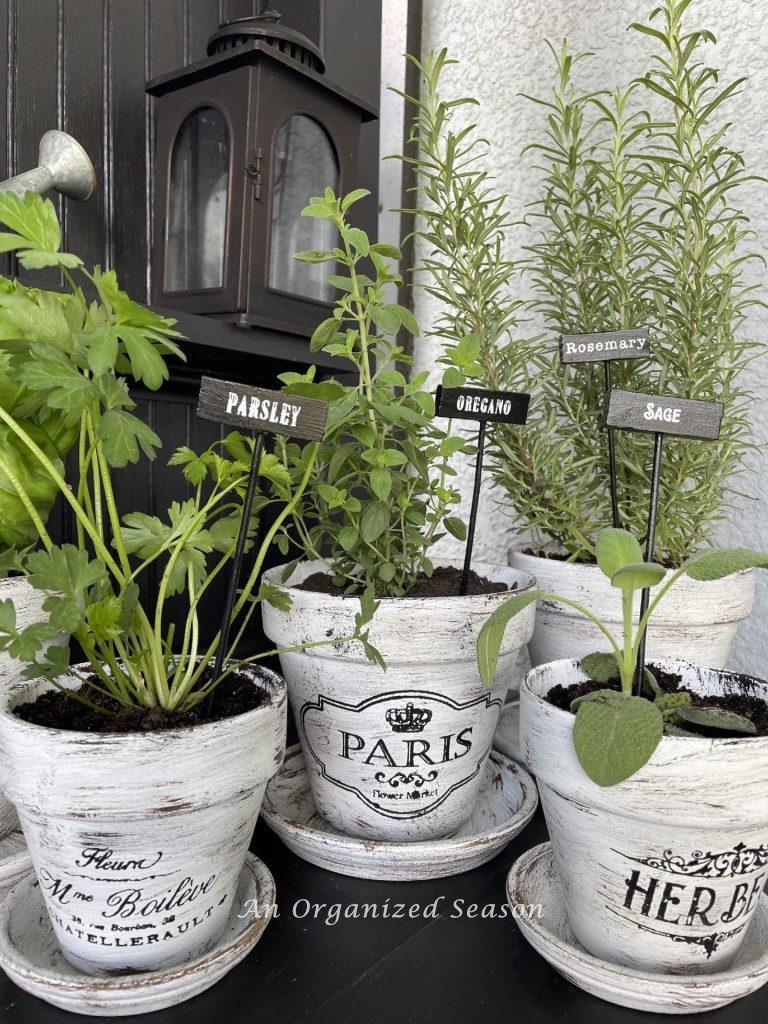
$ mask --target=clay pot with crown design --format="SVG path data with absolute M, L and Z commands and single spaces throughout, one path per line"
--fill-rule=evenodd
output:
M 490 691 L 481 682 L 476 660 L 476 640 L 486 618 L 509 597 L 509 586 L 517 592 L 536 586 L 532 577 L 505 566 L 475 565 L 476 572 L 507 587 L 494 594 L 383 599 L 370 626 L 370 641 L 383 654 L 387 671 L 368 661 L 360 643 L 316 648 L 279 656 L 306 761 L 315 804 L 319 813 L 344 834 L 373 839 L 402 842 L 436 839 L 455 834 L 472 812 L 518 653 L 531 636 L 535 614 L 533 605 L 509 624 L 502 649 L 496 685 Z M 284 585 L 280 567 L 265 574 L 265 580 L 290 595 L 293 604 L 288 612 L 264 605 L 264 631 L 279 647 L 289 647 L 313 638 L 351 635 L 360 603 L 355 599 L 303 590 L 297 585 L 322 566 L 309 562 L 301 564 Z

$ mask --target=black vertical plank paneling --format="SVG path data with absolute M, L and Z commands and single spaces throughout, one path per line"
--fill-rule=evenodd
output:
M 9 170 L 12 140 L 12 133 L 9 129 L 12 93 L 12 82 L 15 71 L 15 47 L 13 43 L 13 18 L 9 3 L 5 1 L 0 6 L 0 121 L 5 127 L 6 133 L 0 145 L 0 180 L 4 180 L 12 174 Z M 11 272 L 11 256 L 5 253 L 0 255 L 0 274 L 7 277 Z
M 332 0 L 324 5 L 324 47 L 326 63 L 326 77 L 377 106 L 379 101 L 381 58 L 381 0 Z M 378 121 L 362 125 L 358 166 L 358 181 L 349 184 L 350 188 L 364 187 L 378 196 L 379 146 Z M 369 201 L 361 205 L 356 215 L 357 223 L 373 238 L 377 237 L 378 211 L 376 203 Z
M 108 222 L 107 191 L 104 186 L 105 178 L 104 28 L 104 0 L 64 0 L 62 34 L 63 128 L 78 140 L 90 156 L 97 178 L 97 191 L 88 203 L 65 202 L 65 247 L 80 256 L 87 266 L 104 265 L 107 254 L 105 226 Z
M 39 140 L 45 131 L 60 126 L 59 39 L 61 6 L 60 0 L 18 0 L 15 4 L 16 28 L 16 65 L 13 120 L 15 136 L 16 160 L 15 174 L 37 165 Z M 43 287 L 57 287 L 59 277 L 54 271 L 47 270 L 35 273 L 35 283 Z
M 186 32 L 189 61 L 194 62 L 204 59 L 207 55 L 207 41 L 221 24 L 219 0 L 187 0 L 186 9 Z
M 256 0 L 225 0 L 225 15 L 227 22 L 235 19 L 252 15 L 256 13 L 258 5 Z
M 110 115 L 108 126 L 111 180 L 111 263 L 116 269 L 121 286 L 140 302 L 148 299 L 149 246 L 147 236 L 148 171 L 146 140 L 146 98 L 142 87 L 145 74 L 145 41 L 146 37 L 145 4 L 136 0 L 104 0 L 108 5 L 109 19 L 105 68 L 107 74 Z
M 185 0 L 145 0 L 146 19 L 146 45 L 145 78 L 149 79 L 184 66 L 186 37 L 185 28 Z M 149 177 L 151 183 L 154 165 L 155 145 L 154 106 L 147 95 L 145 101 L 146 106 L 145 129 L 146 133 L 145 146 Z M 148 239 L 152 238 L 152 220 L 158 213 L 152 209 L 152 191 L 148 189 L 145 202 Z M 151 257 L 151 243 L 147 242 L 146 270 L 149 276 Z
M 326 0 L 272 0 L 271 4 L 282 16 L 281 23 L 301 32 L 318 45 L 322 45 L 322 11 Z
M 184 0 L 149 0 L 149 29 L 148 34 L 149 56 L 149 77 L 155 77 L 183 66 L 184 62 L 184 46 L 185 38 L 184 25 L 185 5 Z

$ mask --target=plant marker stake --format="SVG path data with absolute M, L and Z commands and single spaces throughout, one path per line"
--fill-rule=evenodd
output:
M 607 404 L 612 388 L 611 362 L 616 360 L 646 358 L 651 356 L 649 328 L 639 328 L 634 330 L 572 335 L 562 335 L 559 340 L 561 364 L 566 365 L 602 362 L 604 367 L 604 385 Z M 614 528 L 620 528 L 615 439 L 613 429 L 606 426 L 608 452 L 612 523 Z
M 612 524 L 614 528 L 620 528 L 620 518 L 618 502 L 618 491 L 616 465 L 616 450 L 614 433 L 612 428 L 608 427 L 607 432 L 611 504 L 612 512 Z M 612 388 L 611 362 L 606 359 L 603 363 L 604 369 L 604 377 L 606 404 Z
M 605 422 L 605 427 L 654 434 L 654 449 L 645 559 L 647 564 L 654 560 L 661 466 L 664 435 L 703 440 L 715 440 L 719 438 L 723 413 L 722 403 L 631 392 L 615 389 L 610 392 Z M 638 646 L 638 656 L 633 691 L 636 696 L 641 696 L 645 668 L 646 630 Z M 650 589 L 644 589 L 641 596 L 640 619 L 646 614 L 650 601 Z
M 218 646 L 213 671 L 213 680 L 217 680 L 223 669 L 238 584 L 241 573 L 251 513 L 264 446 L 265 432 L 311 441 L 319 441 L 323 438 L 329 403 L 316 399 L 252 387 L 243 384 L 202 377 L 197 411 L 198 417 L 218 423 L 228 424 L 253 432 L 254 447 L 242 517 L 237 538 L 234 561 L 228 587 Z M 215 689 L 207 696 L 205 715 L 209 718 L 213 708 Z
M 218 679 L 222 672 L 226 650 L 228 645 L 232 614 L 235 602 L 244 556 L 252 507 L 258 478 L 265 437 L 262 432 L 255 432 L 254 437 L 254 450 L 250 468 L 246 494 L 236 545 L 234 560 L 228 586 L 220 632 L 220 639 L 213 670 L 213 680 Z M 205 718 L 210 718 L 213 710 L 216 689 L 212 689 L 206 700 Z
M 657 432 L 654 436 L 654 452 L 653 461 L 645 559 L 646 563 L 654 562 L 655 544 L 662 454 L 664 434 Z M 635 696 L 641 696 L 645 670 L 646 630 L 643 634 L 639 643 L 634 690 Z M 646 588 L 641 592 L 640 615 L 641 622 L 648 609 L 650 601 L 650 589 Z
M 459 592 L 459 596 L 465 596 L 467 593 L 473 548 L 480 493 L 483 464 L 486 425 L 486 421 L 481 421 L 479 425 L 472 501 L 467 534 L 464 563 Z
M 435 398 L 435 416 L 471 420 L 479 423 L 472 502 L 467 532 L 464 564 L 459 589 L 460 597 L 467 594 L 481 486 L 486 429 L 487 423 L 492 422 L 522 425 L 527 421 L 530 394 L 505 391 L 488 391 L 476 388 L 445 388 L 438 386 Z

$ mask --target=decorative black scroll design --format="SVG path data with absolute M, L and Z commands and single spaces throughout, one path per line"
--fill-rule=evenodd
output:
M 683 943 L 702 947 L 708 960 L 714 954 L 725 941 L 737 935 L 745 929 L 750 922 L 749 920 L 730 930 L 724 930 L 703 935 L 685 935 L 657 929 L 641 923 L 610 907 L 606 907 L 609 911 L 627 922 L 635 925 L 638 929 L 649 933 L 667 938 L 676 943 Z
M 714 878 L 724 878 L 747 874 L 757 871 L 768 864 L 768 846 L 748 847 L 743 843 L 739 843 L 731 850 L 716 853 L 696 851 L 688 859 L 667 849 L 660 857 L 636 858 L 623 854 L 628 859 L 651 868 L 679 875 Z
M 735 929 L 713 932 L 706 935 L 692 936 L 671 933 L 655 929 L 638 923 L 639 929 L 658 935 L 670 938 L 673 942 L 701 946 L 705 952 L 707 959 L 710 959 L 725 941 L 737 935 L 744 930 L 749 922 L 745 922 Z
M 385 772 L 377 772 L 375 778 L 377 782 L 387 782 L 393 788 L 399 788 L 400 784 L 405 785 L 412 784 L 419 788 L 423 786 L 428 782 L 434 781 L 438 776 L 438 772 L 433 770 L 425 777 L 416 772 L 407 775 L 401 772 L 399 772 L 387 779 Z

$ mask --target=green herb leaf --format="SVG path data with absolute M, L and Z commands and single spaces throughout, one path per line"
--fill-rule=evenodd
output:
M 633 535 L 626 530 L 611 528 L 600 530 L 596 540 L 596 553 L 597 563 L 602 572 L 608 577 L 612 579 L 619 570 L 628 565 L 643 562 L 643 553 L 639 543 Z
M 98 426 L 97 435 L 102 443 L 105 458 L 111 467 L 120 468 L 139 460 L 139 446 L 150 460 L 155 459 L 156 449 L 161 447 L 162 442 L 158 435 L 139 419 L 131 414 L 122 410 L 111 409 L 105 412 Z
M 125 346 L 130 362 L 133 375 L 137 381 L 143 381 L 150 390 L 157 390 L 168 379 L 169 373 L 165 361 L 140 329 L 123 325 L 116 329 Z
M 376 468 L 372 470 L 370 478 L 372 492 L 382 501 L 386 501 L 390 494 L 392 485 L 392 479 L 390 474 L 385 468 Z
M 450 534 L 460 541 L 465 541 L 467 536 L 467 527 L 463 520 L 456 517 L 446 517 L 443 521 L 444 526 Z
M 717 580 L 747 569 L 755 568 L 768 569 L 768 555 L 755 551 L 743 548 L 722 548 L 707 551 L 695 556 L 685 564 L 686 574 L 693 579 L 703 581 Z
M 614 653 L 597 652 L 584 656 L 581 660 L 582 670 L 587 674 L 589 678 L 597 682 L 606 683 L 620 679 L 620 671 L 618 662 Z
M 362 537 L 367 543 L 372 544 L 382 535 L 389 525 L 390 520 L 389 505 L 383 501 L 376 501 L 367 506 L 362 516 L 360 532 Z
M 374 322 L 381 332 L 388 335 L 394 335 L 399 331 L 401 324 L 401 319 L 397 308 L 393 306 L 384 306 L 379 308 L 373 308 L 371 312 L 372 318 Z
M 592 700 L 581 705 L 578 710 L 573 729 L 573 741 L 580 764 L 591 780 L 601 787 L 614 786 L 633 776 L 649 761 L 661 740 L 663 729 L 663 716 L 655 705 L 641 697 L 628 696 L 615 691 L 599 691 L 610 695 L 604 700 Z
M 87 552 L 71 544 L 54 547 L 51 551 L 39 550 L 30 555 L 27 561 L 28 577 L 30 584 L 36 589 L 50 593 L 58 593 L 67 597 L 81 600 L 85 591 L 94 585 L 107 582 L 106 566 L 99 560 L 89 558 Z
M 74 268 L 80 265 L 81 261 L 78 257 L 60 252 L 61 232 L 53 202 L 33 192 L 27 192 L 22 198 L 12 192 L 0 194 L 0 222 L 16 233 L 5 237 L 3 251 L 17 250 L 19 260 L 26 269 L 40 269 L 51 266 Z
M 339 321 L 332 317 L 324 320 L 320 323 L 311 336 L 310 345 L 310 351 L 315 352 L 323 348 L 335 335 L 339 329 Z
M 481 628 L 477 643 L 477 660 L 481 678 L 486 686 L 491 687 L 496 675 L 500 650 L 509 621 L 538 599 L 542 592 L 532 591 L 511 598 L 494 611 Z
M 734 732 L 749 735 L 757 735 L 757 728 L 754 722 L 744 716 L 723 708 L 713 707 L 686 706 L 676 710 L 679 718 L 692 724 L 726 732 Z
M 654 563 L 641 563 L 625 565 L 615 572 L 611 578 L 611 585 L 624 591 L 651 588 L 662 582 L 666 575 L 666 570 L 661 566 Z

